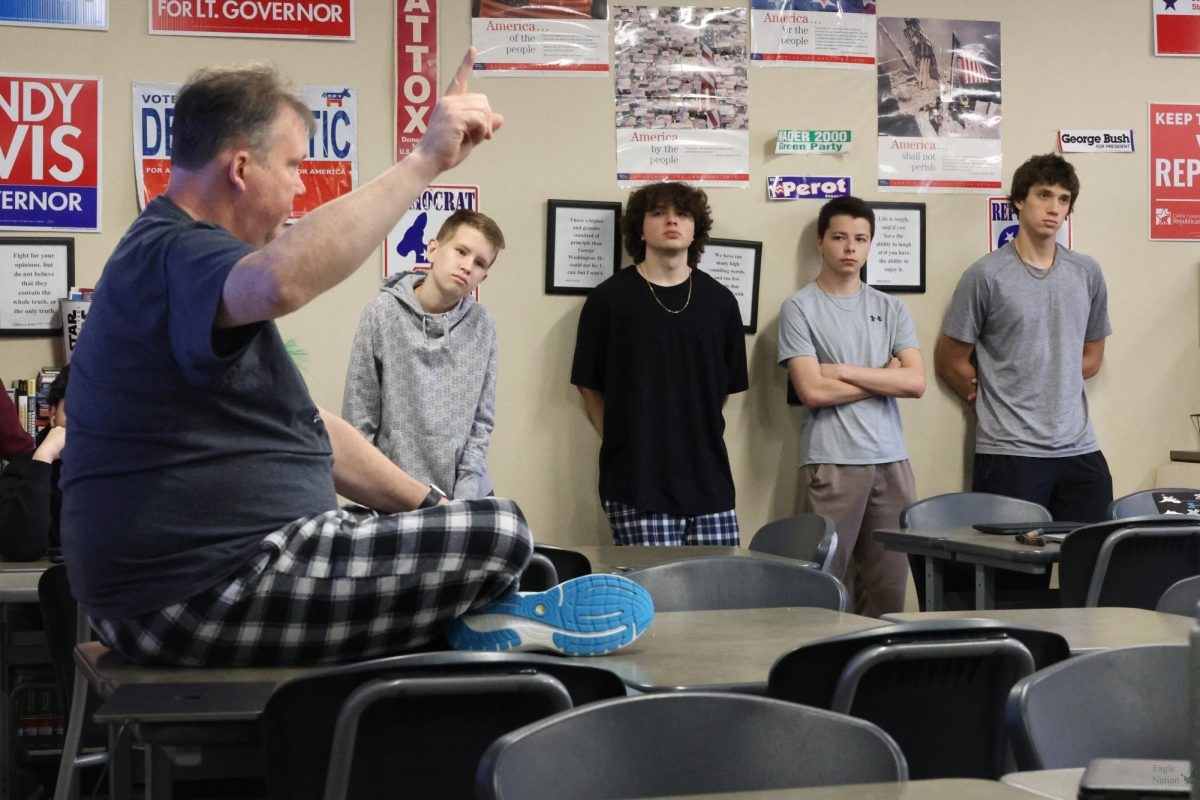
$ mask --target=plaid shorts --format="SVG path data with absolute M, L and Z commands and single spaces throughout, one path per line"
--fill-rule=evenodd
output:
M 512 593 L 532 551 L 532 539 L 524 518 L 514 501 L 489 498 L 453 503 L 425 510 L 386 515 L 343 508 L 295 521 L 265 537 L 259 552 L 227 579 L 189 599 L 148 614 L 126 619 L 91 619 L 103 642 L 127 658 L 138 663 L 190 666 L 236 666 L 310 664 L 365 659 L 414 649 L 436 637 L 451 620 Z
M 645 512 L 623 502 L 602 499 L 603 507 L 612 527 L 615 545 L 715 545 L 736 546 L 740 545 L 740 533 L 737 518 L 734 510 L 692 516 L 655 512 Z

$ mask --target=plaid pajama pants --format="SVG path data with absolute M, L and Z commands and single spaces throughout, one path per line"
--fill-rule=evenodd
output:
M 148 664 L 227 666 L 312 664 L 364 659 L 410 650 L 433 640 L 452 619 L 511 594 L 532 552 L 532 538 L 520 509 L 510 500 L 491 498 L 453 503 L 425 510 L 386 515 L 342 509 L 295 521 L 266 536 L 258 553 L 231 577 L 190 599 L 132 619 L 91 619 L 103 642 L 130 660 Z
M 647 512 L 620 501 L 602 500 L 602 505 L 613 529 L 614 543 L 618 545 L 711 545 L 738 546 L 740 542 L 740 532 L 735 510 L 692 516 L 675 515 L 663 512 Z

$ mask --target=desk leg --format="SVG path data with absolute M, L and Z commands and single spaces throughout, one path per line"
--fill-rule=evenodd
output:
M 151 744 L 145 744 L 145 782 L 146 800 L 171 800 L 173 792 L 172 768 L 170 758 L 163 746 Z
M 925 585 L 926 611 L 938 611 L 943 610 L 944 604 L 943 577 L 944 569 L 940 559 L 930 556 L 925 556 Z
M 975 608 L 981 610 L 995 608 L 995 568 L 977 564 L 975 568 L 976 585 L 975 590 Z

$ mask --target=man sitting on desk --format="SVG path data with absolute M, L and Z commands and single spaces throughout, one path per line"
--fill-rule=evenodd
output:
M 273 322 L 345 279 L 364 262 L 431 179 L 460 162 L 503 124 L 484 96 L 465 92 L 475 52 L 470 49 L 414 152 L 359 189 L 320 207 L 284 231 L 294 198 L 305 190 L 298 170 L 308 151 L 313 115 L 270 68 L 259 65 L 201 70 L 176 95 L 170 186 L 131 226 L 106 266 L 72 364 L 72 431 L 63 477 L 63 547 L 72 589 L 104 641 L 127 658 L 146 663 L 213 665 L 316 663 L 385 655 L 423 644 L 445 630 L 456 646 L 493 649 L 542 645 L 585 655 L 631 642 L 653 615 L 644 592 L 627 580 L 591 575 L 557 588 L 554 599 L 510 595 L 531 551 L 530 533 L 513 502 L 495 498 L 447 504 L 437 491 L 405 474 L 344 421 L 315 405 Z M 581 631 L 576 609 L 611 610 L 605 630 Z M 472 631 L 460 615 L 486 606 L 488 627 Z M 336 507 L 338 494 L 383 513 L 361 514 Z

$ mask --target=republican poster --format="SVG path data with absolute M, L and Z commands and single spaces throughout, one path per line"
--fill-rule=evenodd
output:
M 77 0 L 0 0 L 0 24 L 84 29 L 91 30 L 108 30 L 108 0 L 88 0 L 84 2 Z
M 876 64 L 876 0 L 751 0 L 752 27 L 751 60 L 761 66 L 825 67 L 870 70 Z
M 396 159 L 401 159 L 413 151 L 426 129 L 438 96 L 438 0 L 396 0 L 396 78 L 395 123 Z
M 1149 226 L 1151 240 L 1172 241 L 1184 240 L 1191 241 L 1200 240 L 1200 104 L 1151 103 L 1149 108 L 1150 210 Z
M 354 40 L 353 0 L 149 0 L 149 30 L 151 34 L 165 35 Z
M 479 211 L 479 187 L 474 185 L 429 185 L 420 194 L 409 209 L 384 240 L 383 277 L 406 271 L 428 269 L 429 263 L 426 253 L 426 245 L 431 239 L 435 238 L 443 223 L 457 210 Z
M 564 76 L 605 77 L 609 70 L 607 7 L 605 0 L 533 0 L 518 3 L 502 0 L 474 0 L 472 7 L 472 34 L 478 57 L 474 69 L 476 76 Z
M 357 150 L 358 119 L 355 88 L 343 85 L 295 87 L 297 92 L 310 108 L 315 129 L 309 140 L 307 157 L 299 166 L 300 176 L 306 191 L 295 199 L 290 219 L 295 220 L 326 202 L 353 190 L 358 183 Z M 170 177 L 171 129 L 178 83 L 136 83 L 132 85 L 133 119 L 133 151 L 139 204 L 142 209 L 150 200 L 165 191 Z
M 1000 26 L 999 22 L 885 17 L 878 20 L 877 33 L 878 115 L 878 187 L 884 192 L 922 192 L 987 193 L 1001 189 L 1001 87 Z
M 749 138 L 746 12 L 745 8 L 649 7 L 615 7 L 614 11 L 616 94 L 617 181 L 622 187 L 657 181 L 686 181 L 702 185 L 747 186 L 749 181 Z
M 100 114 L 101 78 L 0 73 L 0 229 L 33 230 L 100 231 L 101 208 L 100 177 L 101 173 Z
M 1196 0 L 1152 0 L 1154 19 L 1154 44 L 1156 56 L 1200 56 L 1200 3 Z

